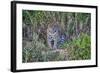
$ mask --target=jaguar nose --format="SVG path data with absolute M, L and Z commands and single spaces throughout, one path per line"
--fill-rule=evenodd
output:
M 51 43 L 52 49 L 54 45 L 54 40 L 52 40 Z

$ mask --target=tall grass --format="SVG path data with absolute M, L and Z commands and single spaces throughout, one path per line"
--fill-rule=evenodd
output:
M 84 60 L 91 59 L 91 36 L 90 32 L 91 28 L 91 14 L 87 13 L 82 13 L 68 12 L 64 12 L 48 11 L 37 11 L 27 10 L 23 10 L 23 23 L 27 24 L 27 23 L 32 25 L 33 29 L 33 36 L 32 41 L 29 41 L 23 40 L 22 58 L 22 60 L 23 63 L 34 62 L 39 62 L 52 61 L 56 61 L 73 60 Z M 65 40 L 62 44 L 60 41 L 59 47 L 57 51 L 53 50 L 50 49 L 47 43 L 47 39 L 46 37 L 47 33 L 46 33 L 48 25 L 49 25 L 55 20 L 58 24 L 58 25 L 61 29 L 61 33 L 67 34 L 66 35 Z

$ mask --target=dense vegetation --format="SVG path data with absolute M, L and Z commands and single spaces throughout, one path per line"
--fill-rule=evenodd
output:
M 23 20 L 23 28 L 25 24 L 26 25 L 29 25 L 33 28 L 31 29 L 32 33 L 32 39 L 31 41 L 24 39 L 23 38 L 23 42 L 22 59 L 23 57 L 22 61 L 25 62 L 37 62 L 54 61 L 71 60 L 81 60 L 90 59 L 91 57 L 91 36 L 90 32 L 91 28 L 91 15 L 90 13 L 86 13 L 64 12 L 48 11 L 39 11 L 27 10 L 23 10 L 22 16 Z M 61 31 L 65 34 L 67 39 L 61 44 L 59 44 L 59 49 L 55 50 L 50 49 L 48 46 L 46 38 L 47 37 L 46 34 L 47 34 L 46 32 L 48 25 L 52 23 L 54 21 L 56 21 L 61 29 Z M 27 32 L 22 32 L 25 33 Z

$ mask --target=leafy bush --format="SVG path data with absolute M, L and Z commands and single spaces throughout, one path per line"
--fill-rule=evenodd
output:
M 70 60 L 79 60 L 90 59 L 91 57 L 91 39 L 89 35 L 82 33 L 81 33 L 79 37 L 72 40 L 73 41 L 63 43 L 60 47 L 63 48 L 68 49 L 69 59 Z
M 31 47 L 25 48 L 27 47 L 24 47 L 23 52 L 23 62 L 32 62 L 30 61 L 34 62 L 37 61 L 41 61 L 42 51 L 44 48 L 45 50 L 45 45 L 40 41 L 38 41 L 38 35 L 35 33 L 33 33 L 33 39 L 31 43 Z
M 86 59 L 90 59 L 91 57 L 91 39 L 89 35 L 83 33 L 79 35 L 81 36 L 80 37 L 76 39 L 75 38 L 72 42 L 73 48 L 72 47 L 73 51 L 72 49 L 73 52 L 70 54 L 72 54 L 71 59 L 76 59 L 74 60 L 80 59 L 78 60 L 82 59 L 80 60 Z

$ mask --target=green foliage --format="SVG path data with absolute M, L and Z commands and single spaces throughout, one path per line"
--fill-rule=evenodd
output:
M 61 49 L 67 48 L 69 44 L 67 43 L 69 42 L 64 42 L 64 43 L 59 45 L 59 48 L 63 48 Z
M 43 48 L 44 50 L 45 46 L 41 41 L 38 41 L 38 35 L 35 33 L 33 33 L 33 37 L 32 46 L 26 49 L 26 47 L 24 47 L 23 52 L 23 62 L 29 62 L 33 61 L 31 62 L 41 61 L 42 59 L 41 60 L 42 53 L 41 55 Z M 27 58 L 26 60 L 24 59 Z M 31 47 L 31 51 L 30 49 Z M 25 50 L 24 51 L 24 49 L 25 49 Z M 30 61 L 30 59 L 31 59 L 31 60 Z
M 70 58 L 74 60 L 75 58 L 75 60 L 79 59 L 77 60 L 90 59 L 91 57 L 91 44 L 90 40 L 92 40 L 89 38 L 91 37 L 86 34 L 84 34 L 82 33 L 77 39 L 73 39 L 73 41 L 71 43 L 72 48 L 71 49 L 72 53 L 71 51 L 70 55 L 71 53 Z
M 42 42 L 38 41 L 37 42 L 38 38 L 36 36 L 38 35 L 34 35 L 34 39 L 32 49 L 28 48 L 29 49 L 24 49 L 23 52 L 23 62 L 37 62 L 52 61 L 59 61 L 64 60 L 64 54 L 60 55 L 62 54 L 59 54 L 59 52 L 51 52 L 50 49 L 46 49 L 49 48 L 45 46 Z M 90 43 L 90 36 L 89 36 L 86 34 L 81 34 L 79 38 L 75 39 L 71 40 L 73 41 L 63 43 L 60 47 L 60 48 L 64 49 L 68 49 L 68 54 L 69 56 L 68 55 L 69 60 L 79 60 L 90 59 L 91 58 L 91 54 L 90 50 L 91 52 Z M 44 54 L 42 53 L 44 50 L 45 53 Z
M 30 61 L 31 63 L 32 59 L 32 49 L 30 48 L 23 48 L 22 55 L 23 56 L 23 60 L 21 61 L 25 62 L 29 62 Z
M 68 60 L 66 59 L 71 60 L 81 60 L 90 59 L 91 57 L 91 41 L 90 28 L 91 30 L 90 26 L 91 22 L 90 24 L 91 15 L 88 13 L 80 13 L 68 12 L 64 12 L 48 11 L 38 11 L 34 10 L 36 11 L 28 10 L 23 10 L 23 14 L 22 14 L 23 19 L 23 23 L 28 24 L 26 23 L 32 24 L 33 28 L 33 38 L 31 42 L 26 41 L 26 42 L 23 39 L 23 43 L 28 43 L 27 44 L 31 43 L 31 45 L 25 46 L 23 47 L 22 54 L 22 58 L 24 63 L 27 62 L 38 62 L 51 61 L 55 61 Z M 47 28 L 47 27 L 50 23 L 51 25 L 54 20 L 57 22 L 58 22 L 58 24 L 61 28 L 62 32 L 66 33 L 66 34 L 68 37 L 63 44 L 59 44 L 59 49 L 63 49 L 61 50 L 65 51 L 61 53 L 61 51 L 54 52 L 48 47 L 47 42 L 44 43 L 45 39 L 47 41 L 46 39 L 40 38 L 39 34 L 42 34 L 42 32 L 45 37 L 48 34 L 44 34 L 44 30 L 45 32 Z M 38 32 L 39 28 L 43 28 L 43 33 L 42 30 L 40 33 Z M 65 50 L 67 50 L 67 54 L 66 52 Z M 67 57 L 65 56 L 68 55 Z M 45 28 L 46 28 L 45 30 L 44 29 Z
M 45 61 L 57 61 L 57 57 L 59 56 L 59 52 L 54 52 L 48 51 L 48 52 L 43 54 L 44 60 Z
M 61 48 L 65 49 L 63 48 L 68 49 L 69 56 L 69 60 L 79 60 L 90 59 L 91 57 L 91 40 L 90 42 L 91 39 L 89 35 L 82 33 L 81 33 L 79 37 L 74 39 L 71 41 L 63 43 L 60 47 Z
M 75 39 L 72 43 L 76 45 L 74 46 L 78 46 L 80 48 L 86 48 L 90 47 L 91 41 L 89 40 L 91 40 L 90 36 L 86 35 L 88 34 L 81 33 L 79 37 L 80 38 Z

